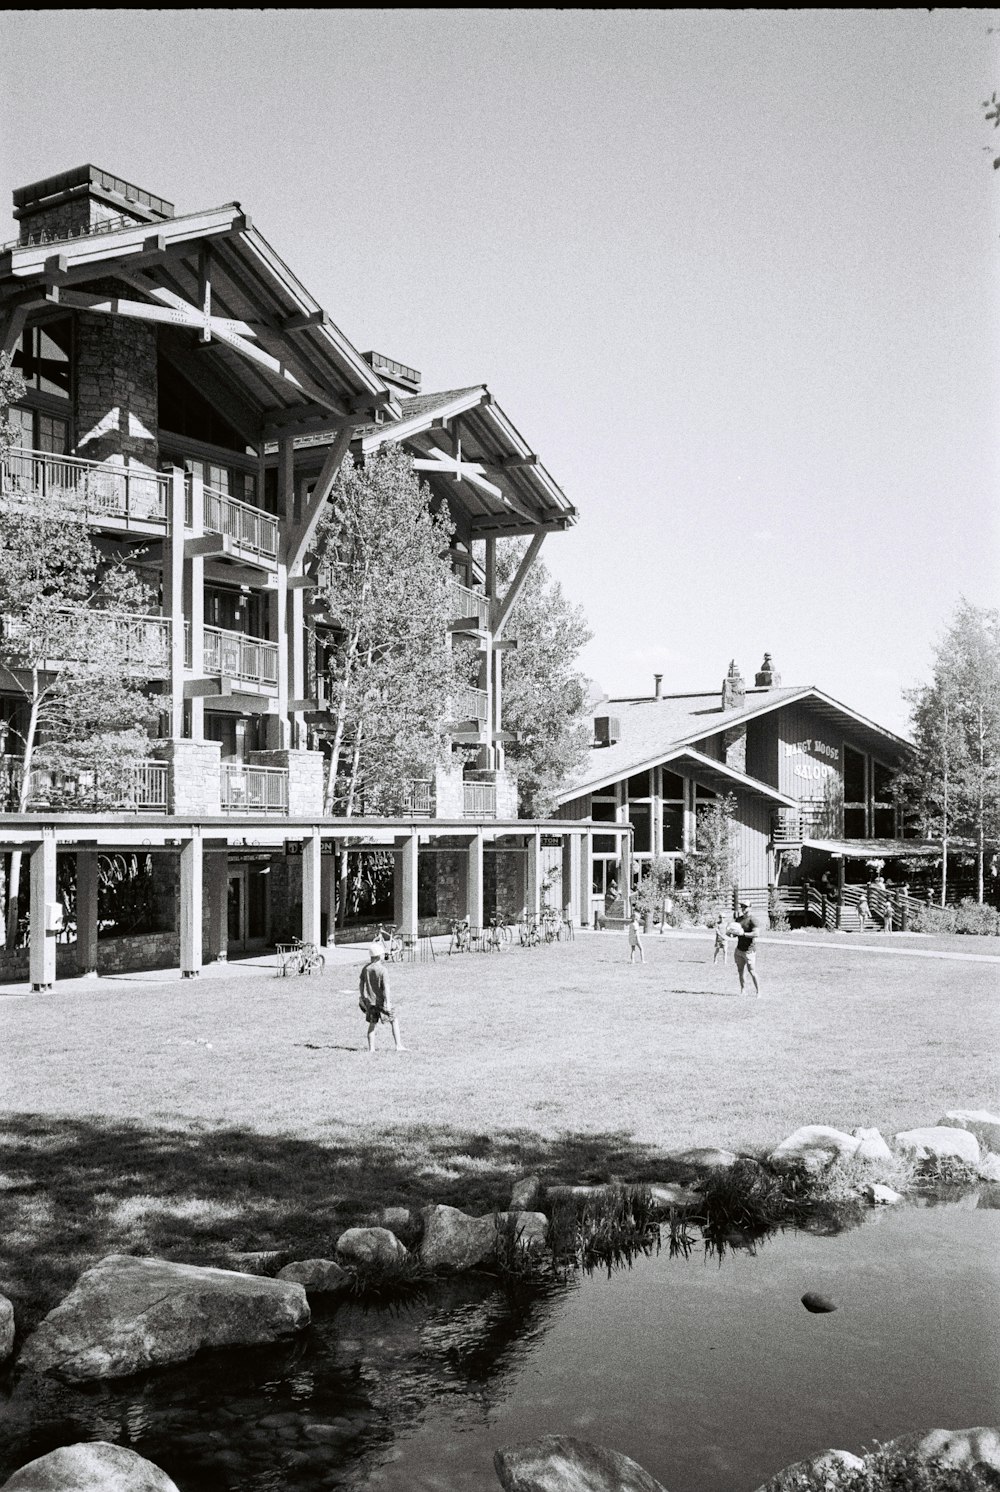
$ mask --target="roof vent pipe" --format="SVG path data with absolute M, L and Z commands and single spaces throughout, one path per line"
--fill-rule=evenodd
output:
M 657 673 L 654 676 L 654 699 L 661 699 L 661 691 L 663 674 Z

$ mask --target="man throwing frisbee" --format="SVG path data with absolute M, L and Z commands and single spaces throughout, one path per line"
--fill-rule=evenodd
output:
M 741 995 L 746 993 L 745 979 L 748 974 L 753 985 L 754 997 L 759 997 L 760 993 L 755 968 L 756 939 L 760 924 L 758 919 L 754 917 L 747 902 L 743 901 L 740 905 L 740 915 L 734 928 L 738 938 L 734 958 L 739 981 Z

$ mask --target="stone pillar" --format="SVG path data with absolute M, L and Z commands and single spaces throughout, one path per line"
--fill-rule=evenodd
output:
M 209 923 L 208 935 L 209 939 L 208 958 L 225 963 L 228 958 L 228 852 L 211 852 L 206 858 L 205 888 L 208 899 Z
M 321 857 L 321 836 L 318 828 L 313 828 L 303 843 L 302 862 L 302 942 L 319 946 L 321 942 L 321 914 L 322 908 L 321 885 L 322 868 Z
M 171 651 L 170 696 L 171 740 L 182 740 L 184 732 L 184 654 L 185 648 L 184 625 L 184 568 L 185 473 L 179 468 L 173 468 L 169 498 L 169 528 L 163 546 L 163 573 L 162 582 L 164 610 L 171 623 Z
M 218 816 L 221 812 L 221 743 L 215 742 L 175 741 L 157 743 L 156 754 L 158 759 L 167 761 L 171 766 L 168 787 L 168 809 L 170 814 L 184 816 Z
M 190 674 L 195 680 L 204 678 L 204 557 L 198 553 L 185 561 L 184 596 L 185 617 L 190 626 L 191 644 Z M 193 537 L 200 537 L 204 532 L 204 490 L 202 477 L 193 474 L 190 478 L 191 500 L 191 521 L 190 530 Z M 186 702 L 186 712 L 189 738 L 197 743 L 204 740 L 204 698 L 199 695 Z
M 38 992 L 51 989 L 56 979 L 56 928 L 49 929 L 50 907 L 54 912 L 56 901 L 56 840 L 53 830 L 43 830 L 43 840 L 30 851 L 30 922 L 29 973 L 32 990 Z
M 288 814 L 290 818 L 310 818 L 322 814 L 324 789 L 324 760 L 321 752 L 303 750 L 283 750 L 253 751 L 249 754 L 250 765 L 278 767 L 288 771 Z
M 119 463 L 138 463 L 154 471 L 158 464 L 157 430 L 158 426 L 157 329 L 144 321 L 111 315 L 82 313 L 76 316 L 76 421 L 78 454 L 88 460 Z M 111 293 L 120 294 L 117 285 Z
M 182 978 L 199 977 L 203 960 L 202 937 L 203 863 L 201 832 L 195 829 L 191 838 L 182 841 L 179 859 L 180 879 L 180 961 Z
M 98 857 L 96 851 L 80 851 L 76 856 L 77 969 L 81 976 L 96 977 L 98 965 Z
M 415 936 L 418 932 L 418 856 L 419 836 L 415 830 L 401 841 L 397 841 L 398 848 L 395 858 L 399 884 L 399 896 L 394 908 L 394 914 L 397 925 L 402 933 Z
M 481 829 L 473 836 L 466 853 L 467 874 L 466 887 L 466 913 L 471 927 L 481 929 L 483 925 L 484 893 L 484 867 L 483 863 L 484 841 Z

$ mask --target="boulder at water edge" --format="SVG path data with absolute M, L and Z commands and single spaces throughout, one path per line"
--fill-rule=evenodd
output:
M 497 1231 L 511 1219 L 519 1232 L 521 1245 L 526 1249 L 538 1249 L 544 1245 L 547 1229 L 547 1219 L 543 1213 L 524 1211 L 502 1212 L 477 1218 L 442 1204 L 424 1208 L 424 1234 L 420 1249 L 420 1260 L 429 1267 L 456 1270 L 470 1269 L 493 1260 L 495 1253 Z
M 853 1159 L 861 1142 L 853 1136 L 829 1126 L 819 1125 L 807 1125 L 801 1127 L 785 1139 L 771 1152 L 769 1159 L 772 1163 L 785 1164 L 796 1161 L 802 1163 L 810 1172 L 817 1174 L 825 1170 L 838 1161 Z
M 155 1259 L 111 1255 L 81 1275 L 74 1289 L 44 1320 L 25 1346 L 20 1364 L 68 1382 L 125 1376 L 167 1363 L 187 1360 L 203 1348 L 272 1343 L 307 1326 L 311 1316 L 302 1285 L 219 1269 L 186 1265 Z
M 820 1476 L 826 1477 L 826 1485 L 834 1487 L 838 1484 L 839 1473 L 863 1468 L 864 1460 L 853 1454 L 839 1449 L 830 1449 L 815 1456 L 788 1466 L 758 1488 L 756 1492 L 789 1492 L 789 1488 L 798 1488 L 806 1478 L 810 1479 L 806 1484 L 812 1486 L 822 1486 Z
M 520 1177 L 513 1187 L 510 1200 L 510 1211 L 532 1211 L 536 1209 L 539 1199 L 541 1188 L 540 1178 L 534 1174 Z
M 407 1257 L 408 1251 L 399 1239 L 389 1229 L 381 1227 L 357 1227 L 348 1229 L 338 1238 L 334 1251 L 344 1259 L 366 1265 L 390 1264 Z
M 13 1349 L 15 1329 L 13 1305 L 6 1296 L 0 1295 L 0 1364 L 4 1363 L 10 1355 Z
M 497 1450 L 494 1459 L 495 1468 L 504 1492 L 665 1492 L 664 1487 L 632 1459 L 622 1453 L 568 1436 L 547 1436 L 535 1442 Z
M 977 1168 L 980 1161 L 979 1141 L 974 1134 L 966 1130 L 945 1126 L 920 1128 L 895 1134 L 895 1144 L 899 1149 L 917 1161 L 940 1159 L 960 1161 Z
M 388 1206 L 383 1208 L 379 1217 L 379 1225 L 398 1234 L 400 1230 L 405 1231 L 412 1226 L 413 1219 L 410 1209 L 402 1206 Z
M 15 1472 L 3 1485 L 0 1492 L 178 1492 L 176 1485 L 160 1468 L 130 1449 L 104 1442 L 89 1442 L 62 1447 L 30 1462 Z
M 961 1430 L 934 1429 L 923 1434 L 904 1435 L 888 1443 L 892 1449 L 914 1456 L 922 1462 L 938 1460 L 947 1468 L 975 1470 L 989 1474 L 985 1485 L 995 1486 L 1000 1475 L 1000 1427 L 975 1427 Z
M 985 1110 L 957 1110 L 948 1112 L 937 1122 L 940 1127 L 954 1127 L 968 1131 L 976 1135 L 982 1150 L 1000 1154 L 1000 1117 Z
M 347 1271 L 334 1261 L 323 1259 L 312 1259 L 292 1262 L 279 1271 L 278 1278 L 299 1283 L 309 1293 L 339 1293 L 349 1289 L 351 1282 L 351 1277 Z
M 669 1153 L 672 1161 L 702 1169 L 711 1170 L 728 1168 L 735 1164 L 737 1157 L 733 1152 L 713 1147 L 695 1147 Z
M 858 1140 L 858 1147 L 855 1153 L 855 1159 L 871 1164 L 878 1162 L 891 1162 L 893 1157 L 889 1146 L 877 1128 L 855 1128 L 852 1132 L 852 1137 Z
M 703 1200 L 702 1192 L 674 1183 L 648 1183 L 648 1188 L 652 1196 L 654 1206 L 658 1212 L 688 1211 L 700 1205 Z
M 866 1188 L 866 1195 L 873 1205 L 893 1205 L 903 1200 L 902 1194 L 887 1186 L 876 1183 L 869 1183 Z
M 980 1162 L 979 1171 L 980 1178 L 985 1181 L 993 1183 L 1000 1183 L 1000 1156 L 991 1152 L 985 1155 Z

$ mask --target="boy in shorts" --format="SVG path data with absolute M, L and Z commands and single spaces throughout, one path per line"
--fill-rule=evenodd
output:
M 720 914 L 713 925 L 714 937 L 714 949 L 712 962 L 714 966 L 721 954 L 724 965 L 727 961 L 728 946 L 724 916 Z
M 629 959 L 630 965 L 634 960 L 634 956 L 637 951 L 640 963 L 644 963 L 644 952 L 640 935 L 640 918 L 638 912 L 634 912 L 629 923 L 628 931 Z
M 375 1051 L 375 1033 L 380 1023 L 389 1024 L 392 1033 L 396 1050 L 405 1050 L 402 1044 L 398 1020 L 391 1003 L 388 979 L 384 965 L 384 946 L 381 941 L 376 941 L 369 947 L 369 961 L 361 968 L 359 1006 L 368 1023 L 367 1040 L 369 1053 Z
M 745 994 L 745 977 L 748 973 L 753 985 L 755 997 L 759 997 L 760 993 L 755 970 L 755 953 L 757 932 L 760 924 L 752 914 L 748 903 L 740 902 L 740 917 L 736 920 L 741 931 L 738 936 L 734 959 L 739 980 L 741 994 Z

